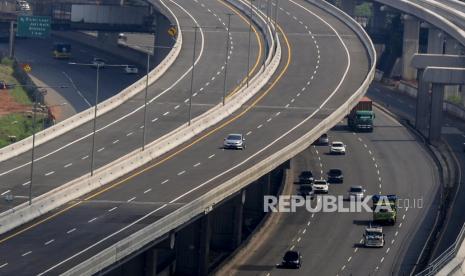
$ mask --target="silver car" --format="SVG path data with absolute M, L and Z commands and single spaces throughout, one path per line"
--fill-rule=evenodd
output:
M 245 149 L 245 139 L 242 134 L 229 134 L 224 140 L 224 149 Z
M 358 199 L 362 199 L 364 198 L 364 194 L 366 190 L 361 186 L 351 186 L 349 192 L 349 199 L 352 198 Z

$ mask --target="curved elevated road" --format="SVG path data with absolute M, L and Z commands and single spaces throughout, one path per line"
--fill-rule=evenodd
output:
M 179 57 L 165 75 L 149 88 L 149 99 L 154 100 L 148 107 L 147 128 L 146 135 L 147 141 L 152 141 L 187 122 L 188 114 L 188 100 L 190 92 L 190 73 L 193 56 L 194 32 L 192 26 L 199 26 L 198 34 L 193 97 L 192 117 L 196 117 L 221 101 L 223 93 L 224 64 L 226 57 L 226 35 L 227 13 L 231 13 L 231 45 L 229 55 L 227 91 L 234 91 L 244 78 L 247 67 L 248 37 L 249 28 L 247 19 L 222 1 L 190 1 L 179 3 L 172 1 L 164 1 L 178 17 L 184 36 L 184 44 Z M 89 172 L 91 163 L 92 123 L 91 121 L 51 141 L 37 147 L 34 166 L 33 195 L 35 197 Z M 142 134 L 144 93 L 140 93 L 119 107 L 99 117 L 97 121 L 97 129 L 95 155 L 95 168 L 102 166 L 142 146 Z M 0 163 L 0 194 L 11 193 L 15 196 L 14 203 L 8 204 L 2 201 L 0 207 L 1 212 L 28 199 L 31 151 L 18 156 Z M 256 71 L 264 55 L 263 44 L 255 26 L 251 38 L 251 49 L 250 66 L 252 73 Z M 109 81 L 120 73 L 118 72 L 112 76 L 106 73 L 104 80 Z M 91 68 L 79 68 L 93 72 Z
M 367 75 L 369 62 L 367 53 L 358 38 L 342 21 L 303 1 L 285 1 L 278 11 L 285 56 L 273 82 L 243 109 L 226 121 L 191 143 L 97 192 L 75 202 L 63 209 L 38 221 L 6 235 L 0 240 L 0 273 L 14 274 L 19 271 L 30 274 L 63 272 L 115 242 L 178 208 L 222 183 L 227 179 L 293 141 L 311 129 L 320 121 L 349 98 L 360 85 Z M 226 151 L 221 148 L 224 136 L 233 132 L 243 132 L 247 138 L 247 149 L 243 151 Z M 215 1 L 202 1 L 198 3 L 210 4 Z M 26 266 L 32 262 L 34 266 Z

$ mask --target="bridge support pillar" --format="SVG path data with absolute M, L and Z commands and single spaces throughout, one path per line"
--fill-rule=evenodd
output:
M 192 223 L 178 232 L 176 238 L 176 260 L 175 275 L 198 275 L 200 276 L 207 275 L 208 271 L 208 259 L 209 255 L 211 234 L 210 219 L 210 214 L 206 214 L 196 221 Z
M 420 22 L 418 19 L 413 17 L 409 15 L 404 15 L 403 18 L 404 25 L 403 42 L 402 65 L 402 78 L 405 80 L 412 80 L 416 79 L 417 75 L 416 69 L 410 66 L 410 61 L 414 54 L 418 53 L 419 42 L 419 38 Z
M 147 276 L 156 276 L 157 272 L 157 262 L 158 250 L 155 248 L 151 248 L 144 253 L 144 264 L 145 262 L 144 269 L 144 275 Z
M 156 26 L 156 30 L 154 44 L 155 42 L 154 55 L 154 64 L 159 64 L 167 55 L 172 49 L 168 48 L 173 46 L 175 42 L 175 38 L 171 37 L 168 33 L 169 28 L 172 26 L 170 21 L 166 17 L 159 13 L 155 13 Z
M 342 7 L 341 7 L 343 11 L 352 17 L 356 16 L 355 15 L 356 0 L 343 0 L 342 2 L 341 0 Z
M 462 47 L 458 41 L 450 37 L 449 36 L 446 40 L 445 45 L 445 54 L 452 55 L 462 55 L 463 49 L 462 51 Z M 444 95 L 445 99 L 449 99 L 451 97 L 459 97 L 463 98 L 461 94 L 460 93 L 460 86 L 458 85 L 446 85 L 445 88 Z
M 431 98 L 429 94 L 429 90 L 430 84 L 424 81 L 422 81 L 423 69 L 418 69 L 418 84 L 416 104 L 416 112 L 415 127 L 418 131 L 424 135 L 426 135 L 429 121 L 429 115 Z
M 372 32 L 377 33 L 378 33 L 385 28 L 386 20 L 386 13 L 385 9 L 381 9 L 383 5 L 377 2 L 373 2 L 373 15 L 371 21 L 371 28 Z
M 438 145 L 440 140 L 442 125 L 443 111 L 442 106 L 443 108 L 444 92 L 444 84 L 432 83 L 432 94 L 431 109 L 431 113 L 429 133 L 429 137 L 428 139 L 430 144 L 434 145 Z

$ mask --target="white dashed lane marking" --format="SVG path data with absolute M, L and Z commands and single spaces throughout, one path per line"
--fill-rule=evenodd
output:
M 69 234 L 77 230 L 75 229 L 77 228 L 74 228 L 69 230 L 65 233 Z
M 22 254 L 21 256 L 24 257 L 32 253 L 32 251 L 28 251 L 28 252 Z

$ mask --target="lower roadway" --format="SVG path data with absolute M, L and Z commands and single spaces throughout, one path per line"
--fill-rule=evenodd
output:
M 290 1 L 282 2 L 278 11 L 284 55 L 279 69 L 271 83 L 252 101 L 229 119 L 189 144 L 97 192 L 81 198 L 65 208 L 43 217 L 38 222 L 13 231 L 0 238 L 0 273 L 11 274 L 22 272 L 28 274 L 48 273 L 55 274 L 63 272 L 126 236 L 206 193 L 245 169 L 265 158 L 314 128 L 319 122 L 348 99 L 358 88 L 367 75 L 370 62 L 363 45 L 356 35 L 341 21 L 304 1 Z M 222 142 L 227 133 L 243 132 L 247 139 L 247 149 L 242 151 L 222 150 Z
M 294 213 L 285 214 L 266 240 L 262 241 L 261 246 L 242 262 L 235 265 L 238 275 L 309 275 L 316 272 L 320 275 L 399 275 L 408 274 L 412 264 L 400 267 L 402 259 L 413 237 L 421 233 L 425 239 L 428 233 L 417 231 L 427 213 L 438 183 L 435 165 L 428 154 L 409 131 L 391 118 L 377 109 L 374 133 L 354 133 L 347 130 L 344 124 L 337 125 L 329 134 L 330 141 L 339 140 L 347 144 L 347 156 L 328 156 L 328 147 L 313 146 L 293 160 L 293 173 L 295 182 L 301 170 L 312 170 L 317 178 L 324 175 L 330 168 L 341 168 L 344 174 L 344 184 L 330 184 L 330 194 L 347 196 L 349 187 L 353 185 L 362 185 L 366 190 L 366 194 L 395 194 L 400 197 L 397 223 L 393 226 L 383 226 L 386 242 L 384 248 L 376 249 L 364 248 L 362 244 L 362 235 L 365 227 L 369 224 L 372 217 L 372 213 L 311 213 L 301 209 Z M 278 269 L 274 266 L 279 263 L 286 250 L 299 250 L 303 256 L 303 264 L 299 270 Z M 422 249 L 421 242 L 416 248 L 417 255 Z M 294 194 L 298 185 L 294 186 Z

